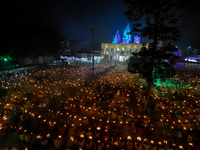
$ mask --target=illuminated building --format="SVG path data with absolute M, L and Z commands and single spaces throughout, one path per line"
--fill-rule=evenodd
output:
M 81 63 L 92 63 L 93 52 L 90 51 L 86 49 L 82 49 L 82 50 L 75 52 L 73 56 L 64 56 L 60 55 L 60 59 L 64 61 L 62 62 L 67 62 L 69 64 L 76 63 L 80 64 Z M 102 58 L 101 53 L 100 51 L 94 51 L 94 63 L 96 64 L 100 63 Z
M 188 62 L 200 63 L 200 55 L 192 55 L 194 56 L 189 56 L 185 58 L 185 61 Z
M 102 43 L 101 46 L 102 51 L 102 55 L 106 56 L 110 59 L 118 60 L 123 62 L 127 60 L 132 54 L 131 53 L 133 52 L 138 53 L 143 45 L 146 47 L 148 47 L 148 43 L 144 44 L 136 44 L 132 43 L 126 44 L 122 44 L 118 43 L 120 44 L 106 43 Z
M 101 46 L 101 53 L 103 56 L 107 56 L 110 60 L 117 60 L 123 62 L 127 60 L 132 54 L 133 52 L 136 53 L 140 51 L 141 47 L 145 46 L 146 47 L 148 48 L 148 43 L 140 43 L 140 38 L 139 34 L 134 36 L 134 41 L 135 42 L 131 43 L 131 36 L 130 32 L 131 32 L 129 25 L 129 23 L 124 31 L 123 36 L 123 41 L 124 42 L 120 43 L 121 40 L 120 35 L 118 30 L 113 38 L 113 42 L 111 43 L 102 43 Z

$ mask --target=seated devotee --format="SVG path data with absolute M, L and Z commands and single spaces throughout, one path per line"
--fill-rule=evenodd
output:
M 62 143 L 62 139 L 59 137 L 57 138 L 55 138 L 54 141 L 54 147 L 57 148 L 61 147 Z
M 136 142 L 135 143 L 134 142 L 135 150 L 142 150 L 141 137 L 139 140 L 139 137 L 138 137 Z
M 91 136 L 87 139 L 89 140 L 86 142 L 86 149 L 88 150 L 92 150 L 93 149 L 93 145 L 94 143 Z
M 150 148 L 150 142 L 145 138 L 142 143 L 143 149 L 144 150 L 149 150 Z
M 150 150 L 157 150 L 157 147 L 154 141 L 149 142 L 151 143 L 150 146 Z
M 94 133 L 95 137 L 95 139 L 100 139 L 101 133 L 101 127 L 97 127 L 97 128 Z
M 124 149 L 125 147 L 125 141 L 120 137 L 118 141 L 118 144 L 120 149 Z
M 83 126 L 88 126 L 89 122 L 87 117 L 84 117 L 83 122 Z
M 85 145 L 85 139 L 83 133 L 82 135 L 81 133 L 80 138 L 78 142 L 78 144 L 79 148 L 84 149 Z
M 41 141 L 41 145 L 46 146 L 47 146 L 48 142 L 48 139 L 46 138 L 42 138 Z
M 130 136 L 127 137 L 126 145 L 126 149 L 128 150 L 132 150 L 134 146 L 132 142 L 132 140 Z
M 66 148 L 70 148 L 69 149 L 73 147 L 75 143 L 75 138 L 71 136 L 72 137 L 68 137 L 65 143 Z
M 105 130 L 102 135 L 103 141 L 104 143 L 108 143 L 110 137 L 108 131 L 109 130 Z
M 130 133 L 135 134 L 137 131 L 137 129 L 135 125 L 134 124 L 133 122 L 129 128 Z
M 91 130 L 91 127 L 90 127 L 86 130 L 85 134 L 88 139 L 90 136 L 93 137 L 93 134 Z
M 165 150 L 165 147 L 163 143 L 162 142 L 158 142 L 158 150 Z

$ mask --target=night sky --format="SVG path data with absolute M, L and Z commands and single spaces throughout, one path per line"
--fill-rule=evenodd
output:
M 117 30 L 119 30 L 121 37 L 126 26 L 129 21 L 123 14 L 127 7 L 123 2 L 123 0 L 33 0 L 9 1 L 9 0 L 2 3 L 1 6 L 1 20 L 3 27 L 0 28 L 6 37 L 8 32 L 10 36 L 17 38 L 19 36 L 19 32 L 23 33 L 27 31 L 24 29 L 30 28 L 36 24 L 41 24 L 54 30 L 58 30 L 60 34 L 64 35 L 66 39 L 89 43 L 91 42 L 92 34 L 90 30 L 93 26 L 96 29 L 95 34 L 95 42 L 99 43 L 104 42 L 112 42 L 112 39 Z M 200 33 L 199 29 L 200 25 L 200 18 L 199 20 L 200 11 L 198 10 L 196 14 L 192 17 L 185 17 L 181 20 L 179 24 L 182 36 L 179 40 L 177 44 L 183 48 L 190 44 L 194 48 L 200 49 Z M 14 31 L 18 30 L 18 32 Z

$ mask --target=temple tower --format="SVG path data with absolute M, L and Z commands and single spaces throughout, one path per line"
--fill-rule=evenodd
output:
M 121 39 L 118 29 L 114 37 L 113 38 L 113 42 L 112 43 L 114 44 L 122 42 L 121 41 Z
M 131 43 L 131 32 L 130 34 L 131 30 L 129 26 L 129 24 L 127 24 L 127 26 L 125 30 L 124 29 L 123 39 L 123 43 L 127 44 L 130 43 Z

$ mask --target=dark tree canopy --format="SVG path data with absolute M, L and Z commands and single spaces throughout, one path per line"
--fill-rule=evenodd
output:
M 132 30 L 135 32 L 136 31 L 140 33 L 142 37 L 148 37 L 151 41 L 152 39 L 153 41 L 156 36 L 158 41 L 176 41 L 180 35 L 177 26 L 178 19 L 186 13 L 187 13 L 191 14 L 195 9 L 194 10 L 196 3 L 197 5 L 197 0 L 191 0 L 190 2 L 186 1 L 178 0 L 124 0 L 125 4 L 129 5 L 127 10 L 124 14 L 129 20 L 133 22 L 133 26 Z M 141 20 L 145 20 L 145 23 L 141 24 Z
M 55 54 L 59 49 L 60 51 L 60 42 L 63 41 L 63 37 L 58 32 L 53 30 L 46 25 L 40 18 L 37 14 L 27 7 L 25 7 L 26 1 L 22 0 L 23 1 L 24 5 L 16 1 L 16 2 L 13 1 L 12 5 L 8 2 L 2 2 L 5 6 L 9 6 L 9 9 L 1 9 L 1 27 L 0 32 L 1 30 L 0 41 L 0 56 L 4 55 L 11 54 L 15 57 L 18 56 L 35 56 L 42 55 Z
M 58 32 L 54 31 L 51 30 L 43 26 L 39 25 L 36 25 L 29 29 L 25 27 L 22 29 L 20 26 L 17 31 L 13 31 L 11 35 L 3 40 L 0 47 L 2 50 L 2 51 L 1 55 L 9 53 L 12 51 L 12 53 L 16 56 L 36 56 L 51 55 L 56 54 L 57 51 L 61 49 L 60 45 L 62 40 L 63 40 L 63 37 L 60 36 Z M 12 36 L 17 36 L 15 37 Z
M 134 56 L 130 58 L 128 65 L 128 71 L 134 74 L 137 73 L 138 73 L 148 82 L 153 82 L 157 79 L 165 80 L 165 79 L 173 77 L 176 73 L 174 68 L 173 66 L 179 57 L 174 55 L 174 51 L 176 51 L 176 48 L 172 46 L 173 47 L 169 50 L 173 50 L 170 52 L 166 52 L 165 49 L 167 47 L 163 48 L 161 46 L 160 50 L 157 50 L 155 56 L 154 54 L 154 59 L 153 68 L 151 67 L 152 65 L 151 58 L 152 60 L 152 44 L 150 44 L 149 48 L 143 47 L 139 53 L 133 53 Z M 152 77 L 151 75 L 152 73 Z
M 155 80 L 159 78 L 163 80 L 173 77 L 175 73 L 174 65 L 177 58 L 173 53 L 178 50 L 174 45 L 175 41 L 177 41 L 180 34 L 179 30 L 177 26 L 178 21 L 179 17 L 183 15 L 186 11 L 193 12 L 196 0 L 190 1 L 190 3 L 180 0 L 124 0 L 125 4 L 128 4 L 128 8 L 124 15 L 133 23 L 132 30 L 143 37 L 147 37 L 151 42 L 147 50 L 144 46 L 139 53 L 133 55 L 128 64 L 128 71 L 132 73 L 139 73 L 147 82 L 147 99 L 149 99 L 150 94 L 152 85 Z

